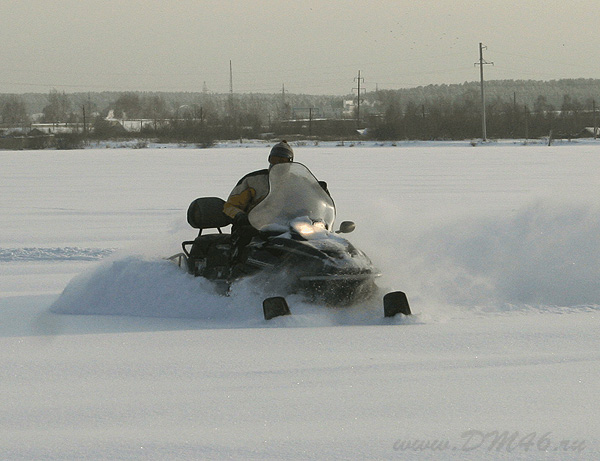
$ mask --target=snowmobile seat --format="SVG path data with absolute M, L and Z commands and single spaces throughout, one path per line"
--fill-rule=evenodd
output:
M 230 217 L 224 214 L 223 209 L 225 201 L 217 197 L 205 197 L 194 200 L 190 205 L 187 212 L 187 221 L 194 228 L 199 229 L 199 233 L 195 240 L 182 242 L 183 251 L 187 259 L 189 272 L 195 275 L 210 275 L 214 278 L 219 277 L 224 273 L 230 256 L 231 240 L 231 235 L 223 233 L 221 229 L 233 223 Z M 219 233 L 202 235 L 203 229 L 217 229 Z
M 187 213 L 187 222 L 194 228 L 200 230 L 199 236 L 203 229 L 209 229 L 214 228 L 218 229 L 219 233 L 222 233 L 221 228 L 230 225 L 233 220 L 222 211 L 225 203 L 223 199 L 216 197 L 203 197 L 195 200 L 190 204 Z

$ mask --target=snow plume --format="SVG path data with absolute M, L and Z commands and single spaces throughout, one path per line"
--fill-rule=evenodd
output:
M 371 301 L 344 310 L 326 309 L 306 302 L 299 297 L 288 296 L 295 314 L 291 317 L 268 322 L 274 326 L 321 326 L 339 324 L 374 324 L 381 319 L 381 298 L 386 291 L 401 290 L 406 292 L 417 320 L 428 321 L 463 315 L 467 312 L 493 312 L 574 308 L 598 308 L 600 300 L 600 209 L 590 205 L 567 205 L 546 199 L 512 212 L 462 217 L 434 226 L 406 222 L 400 230 L 380 219 L 376 225 L 352 236 L 352 242 L 365 251 L 382 270 L 383 276 L 378 282 L 382 292 Z M 285 281 L 285 274 L 252 277 L 233 284 L 229 297 L 219 294 L 214 284 L 202 278 L 194 278 L 171 263 L 160 258 L 152 245 L 145 245 L 154 249 L 141 255 L 115 254 L 72 280 L 52 308 L 53 312 L 71 314 L 121 315 L 199 319 L 207 328 L 265 326 L 262 316 L 262 299 L 279 294 Z
M 67 314 L 120 315 L 173 318 L 190 318 L 217 321 L 233 317 L 240 319 L 260 317 L 262 312 L 252 312 L 246 306 L 254 306 L 258 304 L 247 299 L 251 293 L 231 299 L 218 294 L 214 285 L 202 278 L 197 278 L 185 273 L 170 261 L 130 255 L 122 258 L 104 262 L 91 270 L 74 278 L 51 308 L 52 312 Z
M 383 290 L 372 299 L 343 308 L 333 308 L 309 302 L 298 294 L 287 294 L 286 298 L 292 307 L 294 316 L 275 318 L 267 322 L 263 319 L 262 302 L 266 297 L 285 294 L 290 280 L 285 273 L 262 273 L 239 280 L 233 284 L 227 296 L 220 292 L 216 284 L 201 277 L 193 277 L 172 263 L 156 256 L 128 255 L 120 254 L 102 262 L 86 272 L 72 279 L 50 309 L 53 313 L 79 315 L 116 315 L 125 316 L 187 319 L 189 327 L 208 328 L 299 327 L 415 323 L 418 319 L 407 319 L 402 316 L 391 319 L 384 319 L 382 306 Z
M 540 201 L 508 215 L 464 219 L 432 229 L 414 241 L 405 243 L 407 258 L 404 275 L 409 283 L 408 289 L 433 302 L 496 310 L 517 309 L 535 306 L 598 306 L 600 302 L 600 209 L 587 205 L 570 206 L 549 201 Z
M 288 283 L 285 274 L 259 274 L 241 280 L 233 284 L 228 296 L 221 294 L 214 283 L 200 277 L 191 276 L 171 262 L 146 255 L 120 255 L 102 262 L 90 270 L 72 279 L 50 310 L 54 313 L 80 315 L 119 315 L 124 316 L 190 319 L 190 327 L 213 328 L 282 327 L 328 326 L 335 325 L 396 324 L 405 322 L 405 319 L 383 319 L 381 300 L 383 293 L 368 302 L 340 309 L 329 308 L 309 303 L 299 295 L 285 296 L 293 307 L 294 316 L 275 319 L 267 322 L 263 319 L 262 302 L 265 297 L 283 294 Z

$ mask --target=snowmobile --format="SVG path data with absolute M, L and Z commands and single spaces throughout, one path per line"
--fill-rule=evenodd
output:
M 169 258 L 191 274 L 212 280 L 224 295 L 234 281 L 246 276 L 259 275 L 257 282 L 271 286 L 272 291 L 281 290 L 286 294 L 299 293 L 314 302 L 321 302 L 331 306 L 345 306 L 370 298 L 378 290 L 374 280 L 381 275 L 367 255 L 339 235 L 354 231 L 355 223 L 345 220 L 336 231 L 332 231 L 336 213 L 334 201 L 306 166 L 293 162 L 273 165 L 269 172 L 269 194 L 249 212 L 248 219 L 256 234 L 239 254 L 234 235 L 221 231 L 233 222 L 223 211 L 224 200 L 217 197 L 205 197 L 194 200 L 188 208 L 187 219 L 190 225 L 200 231 L 196 239 L 182 242 L 183 252 Z M 399 314 L 410 315 L 411 311 L 405 293 L 397 291 L 384 296 L 384 315 L 389 317 Z M 266 320 L 291 313 L 284 296 L 273 296 L 264 300 L 262 308 Z M 217 233 L 202 234 L 206 229 L 217 229 Z

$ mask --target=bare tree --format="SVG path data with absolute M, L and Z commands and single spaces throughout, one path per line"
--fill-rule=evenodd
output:
M 18 97 L 15 95 L 8 95 L 0 104 L 0 115 L 3 124 L 12 125 L 17 125 L 25 123 L 29 121 L 25 104 L 22 98 Z
M 71 110 L 71 102 L 64 92 L 60 93 L 54 89 L 49 92 L 48 99 L 49 103 L 43 108 L 44 118 L 45 122 L 67 122 L 72 117 Z

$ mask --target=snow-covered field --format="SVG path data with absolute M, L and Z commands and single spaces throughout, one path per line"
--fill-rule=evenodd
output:
M 263 321 L 260 288 L 246 281 L 235 286 L 230 297 L 220 297 L 207 282 L 189 276 L 161 257 L 178 252 L 181 241 L 196 236 L 184 219 L 188 203 L 200 196 L 226 196 L 238 179 L 250 170 L 266 167 L 267 144 L 225 145 L 207 150 L 170 148 L 0 152 L 0 459 L 596 459 L 600 458 L 600 321 L 600 145 L 590 141 L 549 146 L 502 142 L 473 147 L 468 143 L 424 143 L 375 146 L 296 146 L 296 158 L 329 184 L 341 220 L 355 220 L 358 229 L 347 238 L 369 255 L 385 274 L 378 284 L 384 289 L 406 291 L 415 316 L 384 320 L 379 300 L 345 310 L 327 309 L 290 297 L 293 316 Z

